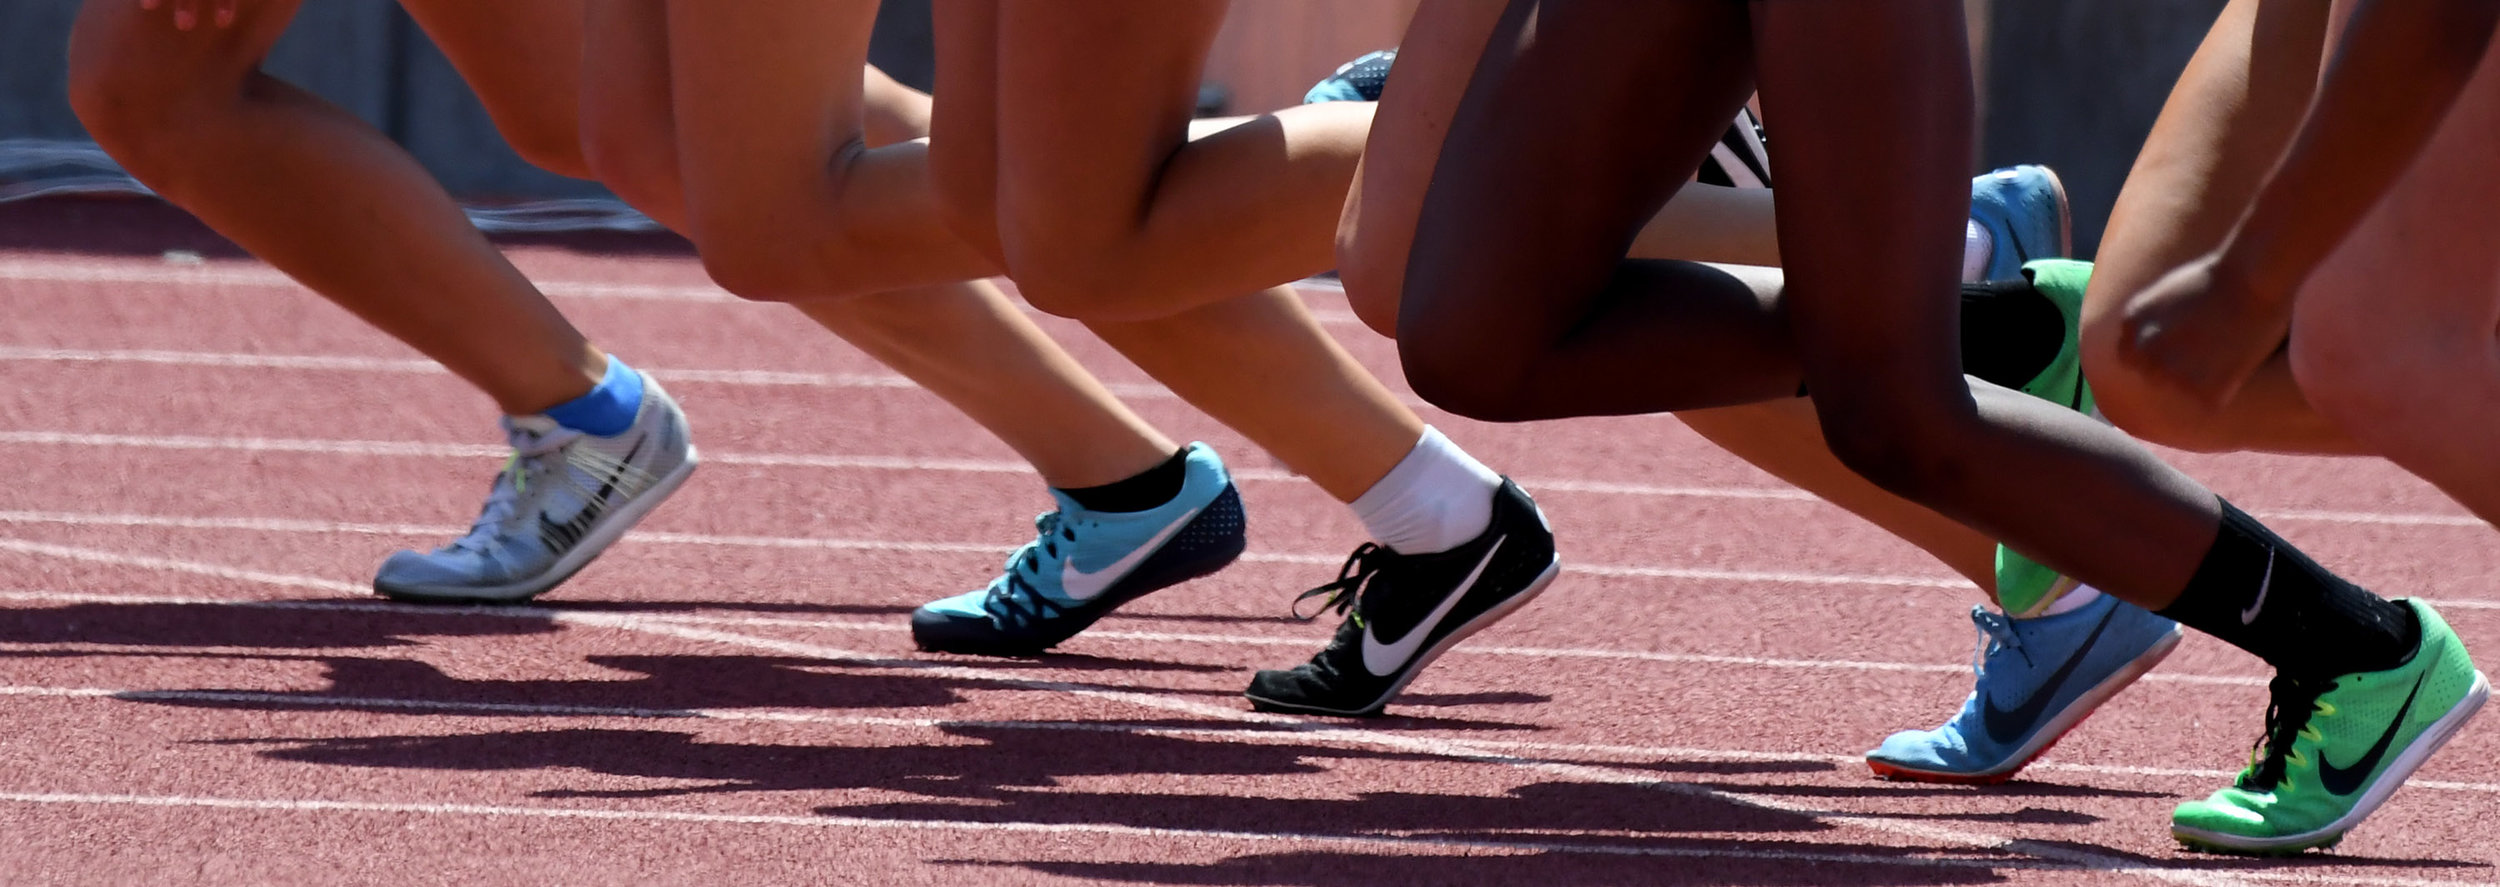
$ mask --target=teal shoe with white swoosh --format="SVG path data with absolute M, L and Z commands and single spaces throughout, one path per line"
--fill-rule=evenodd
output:
M 1245 696 L 1262 711 L 1361 717 L 1376 715 L 1432 661 L 1463 639 L 1521 607 L 1550 584 L 1560 570 L 1552 533 L 1532 499 L 1507 479 L 1497 489 L 1490 523 L 1475 539 L 1447 551 L 1410 556 L 1370 542 L 1358 548 L 1347 561 L 1338 580 L 1305 593 L 1302 598 L 1326 597 L 1322 611 L 1347 614 L 1329 645 L 1304 664 L 1291 669 L 1258 671 Z
M 1245 547 L 1245 523 L 1240 499 L 1222 463 L 1210 447 L 1192 443 L 1186 456 L 1181 493 L 1163 506 L 1140 512 L 1100 512 L 1086 509 L 1062 492 L 1051 490 L 1059 508 L 1037 518 L 1038 536 L 1009 556 L 1003 573 L 985 588 L 934 601 L 917 609 L 911 622 L 915 641 L 922 650 L 1000 656 L 1032 656 L 1067 640 L 1119 606 L 1151 592 L 1216 572 L 1235 560 Z

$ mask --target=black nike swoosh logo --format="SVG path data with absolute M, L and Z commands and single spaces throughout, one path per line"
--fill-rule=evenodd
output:
M 542 535 L 557 552 L 568 550 L 579 542 L 597 516 L 602 513 L 626 467 L 651 438 L 645 434 L 608 473 L 596 495 L 584 505 L 573 517 L 562 523 L 547 520 L 543 514 L 540 518 Z
M 2404 726 L 2410 708 L 2427 676 L 2427 670 L 2418 679 L 2387 729 L 2367 753 L 2348 767 L 2339 767 L 2327 761 L 2322 753 L 2319 758 L 2320 783 L 2329 792 L 2338 796 L 2347 796 L 2358 790 L 2377 766 L 2390 747 L 2396 735 Z
M 1997 707 L 1992 700 L 1982 700 L 1982 726 L 1990 738 L 2000 743 L 2011 743 L 2019 739 L 2024 731 L 2034 724 L 2091 650 L 2117 612 L 2116 608 L 2110 608 L 2073 654 L 2027 699 L 2015 708 L 2005 709 Z

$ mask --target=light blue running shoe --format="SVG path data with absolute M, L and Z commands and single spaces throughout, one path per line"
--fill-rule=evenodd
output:
M 1982 645 L 1974 665 L 1978 683 L 1955 717 L 1937 729 L 1894 733 L 1866 757 L 1876 776 L 1909 781 L 1990 784 L 2009 780 L 2103 703 L 2163 660 L 2182 639 L 2183 629 L 2171 621 L 2106 595 L 2073 611 L 2038 619 L 2012 620 L 1982 607 L 1973 607 L 1972 618 L 1981 631 Z
M 922 650 L 1000 656 L 1033 656 L 1068 639 L 1119 606 L 1150 592 L 1213 573 L 1232 562 L 1245 548 L 1245 521 L 1239 497 L 1215 451 L 1199 442 L 1188 448 L 1182 491 L 1171 503 L 1148 511 L 1112 513 L 1087 510 L 1058 490 L 1051 490 L 1059 508 L 1036 519 L 1039 536 L 1010 555 L 1003 573 L 985 588 L 927 603 L 913 613 L 912 632 Z
M 2004 168 L 1973 178 L 1970 219 L 1989 233 L 1993 245 L 1980 279 L 1990 281 L 2018 278 L 2024 265 L 2034 260 L 2069 257 L 2072 253 L 2070 209 L 2063 184 L 2054 171 L 2045 166 L 2025 164 Z

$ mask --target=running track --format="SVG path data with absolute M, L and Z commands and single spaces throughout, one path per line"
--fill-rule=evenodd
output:
M 0 883 L 745 884 L 811 883 L 1444 884 L 2500 884 L 2500 730 L 2478 723 L 2334 854 L 2285 862 L 2184 855 L 2166 837 L 2168 807 L 2220 784 L 2259 728 L 2263 674 L 2252 659 L 2199 636 L 2012 786 L 1975 790 L 1876 782 L 1856 756 L 1888 731 L 1942 717 L 1967 690 L 1972 591 L 1913 550 L 1718 453 L 1668 418 L 1505 427 L 1428 417 L 1541 497 L 1571 568 L 1540 602 L 1443 659 L 1385 719 L 1348 723 L 1256 715 L 1237 696 L 1251 669 L 1300 661 L 1332 627 L 1284 618 L 1294 593 L 1330 578 L 1359 533 L 1344 510 L 1060 320 L 1048 326 L 1171 435 L 1214 442 L 1237 470 L 1251 517 L 1252 553 L 1224 574 L 1151 597 L 1045 660 L 995 661 L 914 653 L 904 623 L 914 604 L 984 582 L 1045 500 L 1009 452 L 930 397 L 781 308 L 729 300 L 682 253 L 519 248 L 519 260 L 594 337 L 656 373 L 688 406 L 707 465 L 642 531 L 536 608 L 453 609 L 388 606 L 364 594 L 379 557 L 458 533 L 500 456 L 489 405 L 457 381 L 270 271 L 246 260 L 166 261 L 156 251 L 202 240 L 190 229 L 110 232 L 112 252 L 76 251 L 78 211 L 12 208 L 0 258 L 0 628 Z M 2434 598 L 2487 660 L 2500 654 L 2500 550 L 2491 531 L 2420 483 L 2379 462 L 2177 455 L 2182 465 L 2374 588 Z M 1314 288 L 1308 298 L 1365 363 L 1394 378 L 1391 348 L 1352 322 L 1336 293 Z

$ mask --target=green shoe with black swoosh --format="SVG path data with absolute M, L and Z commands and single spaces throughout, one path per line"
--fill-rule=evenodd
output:
M 2315 679 L 2279 676 L 2273 682 L 2266 731 L 2234 785 L 2178 807 L 2173 814 L 2173 836 L 2190 848 L 2217 852 L 2274 855 L 2332 846 L 2383 803 L 2478 711 L 2489 694 L 2488 680 L 2475 667 L 2458 636 L 2427 604 L 2408 600 L 2420 622 L 2421 642 L 2409 661 L 2392 669 Z

